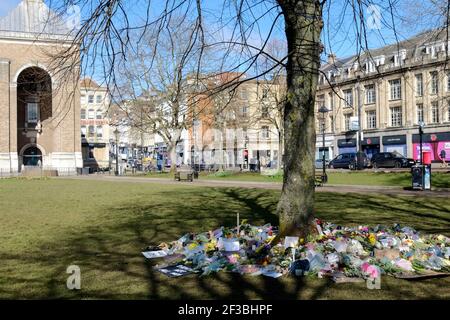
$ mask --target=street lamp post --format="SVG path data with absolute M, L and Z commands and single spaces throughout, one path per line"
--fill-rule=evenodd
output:
M 119 166 L 118 162 L 119 156 L 119 130 L 116 128 L 113 133 L 114 133 L 116 141 L 116 151 L 115 149 L 116 157 L 116 164 L 115 175 L 118 176 L 119 174 Z
M 322 159 L 323 165 L 322 182 L 325 183 L 327 182 L 326 167 L 325 147 L 325 114 L 329 112 L 330 110 L 323 105 L 318 110 L 322 115 L 322 143 L 323 141 Z
M 424 122 L 420 122 L 419 126 L 419 130 L 420 146 L 420 164 L 423 165 L 423 153 L 422 149 L 423 141 L 423 132 Z

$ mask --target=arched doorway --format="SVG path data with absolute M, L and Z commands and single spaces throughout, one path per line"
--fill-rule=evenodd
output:
M 24 150 L 22 157 L 22 161 L 24 166 L 37 166 L 41 167 L 42 165 L 42 153 L 40 149 L 35 146 L 31 146 Z
M 19 165 L 30 166 L 43 166 L 43 155 L 41 149 L 36 145 L 45 144 L 45 135 L 50 135 L 47 125 L 48 121 L 52 116 L 52 81 L 48 72 L 41 68 L 36 66 L 31 66 L 22 70 L 17 76 L 17 149 L 22 151 L 19 161 Z

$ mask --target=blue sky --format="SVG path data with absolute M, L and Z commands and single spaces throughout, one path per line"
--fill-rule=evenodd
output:
M 21 0 L 1 0 L 0 5 L 0 16 L 4 16 L 5 15 L 11 10 L 17 6 L 20 1 Z
M 355 54 L 357 49 L 355 31 L 355 25 L 353 21 L 353 14 L 350 8 L 343 6 L 344 0 L 329 0 L 330 8 L 324 16 L 325 26 L 323 37 L 323 41 L 327 52 L 334 52 L 339 57 L 343 57 Z M 425 17 L 417 20 L 417 23 L 405 25 L 402 20 L 402 16 L 408 15 L 412 1 L 410 0 L 400 0 L 390 1 L 396 3 L 396 10 L 394 20 L 391 20 L 390 12 L 384 9 L 389 1 L 389 0 L 371 0 L 379 5 L 382 18 L 381 30 L 368 30 L 367 38 L 369 47 L 374 48 L 395 42 L 396 37 L 392 29 L 393 22 L 397 28 L 397 39 L 402 40 L 420 32 L 427 28 L 433 27 Z M 143 18 L 145 11 L 135 3 L 144 0 L 130 0 L 127 4 L 131 5 L 127 8 L 130 17 L 132 17 L 132 23 L 138 23 L 139 17 Z M 222 1 L 216 0 L 206 0 L 204 2 L 210 19 L 219 14 L 222 7 Z M 0 16 L 4 16 L 18 4 L 21 0 L 0 0 Z M 264 17 L 259 25 L 259 31 L 262 35 L 261 39 L 267 34 L 273 18 L 274 14 Z M 280 22 L 279 29 L 274 31 L 273 37 L 284 41 L 283 25 Z M 251 41 L 256 44 L 261 41 L 258 31 L 251 36 Z M 156 1 L 156 10 L 165 2 L 162 0 Z M 264 14 L 265 8 L 261 8 L 257 13 Z M 427 0 L 417 0 L 423 5 Z M 274 1 L 268 0 L 267 4 L 272 5 Z M 225 33 L 231 33 L 231 30 L 225 30 Z M 48 4 L 50 0 L 44 0 Z

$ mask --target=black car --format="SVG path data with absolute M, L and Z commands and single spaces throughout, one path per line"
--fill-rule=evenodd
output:
M 349 169 L 356 169 L 357 165 L 357 153 L 343 153 L 334 158 L 329 164 L 329 168 L 334 169 L 342 168 Z M 361 152 L 360 154 L 361 168 L 365 168 L 369 166 L 369 161 L 366 155 L 366 154 Z
M 407 158 L 397 152 L 384 152 L 380 153 L 374 154 L 371 160 L 372 165 L 374 169 L 381 168 L 408 168 L 412 167 L 416 163 L 413 159 Z

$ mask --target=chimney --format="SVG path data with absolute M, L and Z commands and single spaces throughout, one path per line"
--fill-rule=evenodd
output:
M 336 62 L 336 55 L 334 54 L 329 54 L 328 57 L 328 64 L 335 64 Z

